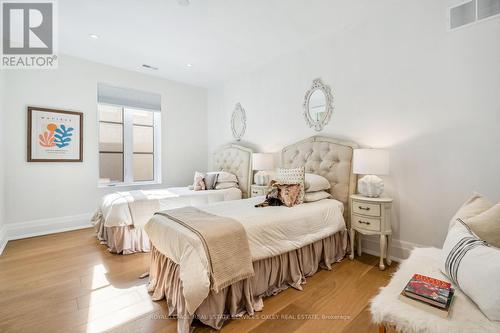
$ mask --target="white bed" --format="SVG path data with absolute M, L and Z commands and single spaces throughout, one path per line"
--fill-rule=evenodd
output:
M 143 229 L 144 225 L 153 215 L 157 211 L 178 208 L 186 206 L 197 206 L 222 201 L 237 200 L 248 197 L 250 188 L 252 151 L 245 147 L 234 145 L 227 145 L 215 151 L 212 157 L 212 170 L 218 171 L 223 170 L 236 175 L 238 180 L 238 188 L 233 188 L 214 190 L 195 191 L 185 187 L 175 187 L 163 189 L 143 190 L 116 192 L 104 196 L 98 209 L 91 220 L 99 240 L 108 246 L 109 251 L 114 253 L 129 254 L 137 252 L 147 252 L 151 249 L 148 236 Z
M 290 286 L 299 289 L 307 276 L 314 274 L 320 266 L 329 268 L 332 263 L 344 257 L 347 250 L 347 229 L 349 225 L 349 195 L 355 192 L 356 178 L 352 171 L 352 155 L 355 144 L 320 136 L 315 136 L 282 149 L 282 166 L 288 168 L 304 166 L 306 171 L 326 177 L 330 184 L 330 192 L 334 199 L 325 199 L 292 207 L 285 206 L 256 208 L 255 204 L 264 201 L 264 196 L 231 202 L 223 202 L 198 206 L 205 213 L 235 220 L 242 225 L 246 233 L 255 275 L 250 278 L 241 280 L 218 292 L 212 289 L 205 246 L 196 233 L 163 215 L 156 215 L 146 224 L 145 229 L 150 236 L 153 247 L 151 260 L 149 289 L 155 300 L 166 298 L 169 306 L 169 315 L 178 315 L 178 332 L 187 332 L 192 319 L 196 317 L 209 326 L 219 329 L 227 316 L 236 316 L 246 313 L 250 314 L 263 308 L 262 297 L 274 294 Z
M 340 231 L 345 231 L 346 227 L 343 217 L 343 203 L 333 199 L 326 199 L 315 202 L 301 204 L 290 208 L 285 206 L 272 206 L 258 209 L 254 205 L 261 202 L 266 198 L 262 196 L 242 200 L 204 205 L 196 207 L 206 212 L 220 216 L 232 218 L 242 224 L 247 234 L 252 261 L 273 257 L 315 242 Z M 152 243 L 157 250 L 168 255 L 170 259 L 179 265 L 181 279 L 184 287 L 187 309 L 193 312 L 209 294 L 210 284 L 207 258 L 202 244 L 196 234 L 176 223 L 171 223 L 164 217 L 156 214 L 147 224 L 145 229 L 148 234 Z

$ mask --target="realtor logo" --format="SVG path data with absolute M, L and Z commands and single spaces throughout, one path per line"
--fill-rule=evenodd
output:
M 22 1 L 3 1 L 1 5 L 2 9 L 2 56 L 1 67 L 22 69 L 33 68 L 57 68 L 57 57 L 55 53 L 55 2 L 49 0 L 36 2 L 36 0 L 32 0 L 28 2 Z

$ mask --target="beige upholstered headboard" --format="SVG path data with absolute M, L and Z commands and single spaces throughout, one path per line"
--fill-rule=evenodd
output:
M 212 158 L 212 166 L 214 171 L 219 171 L 223 170 L 234 174 L 238 177 L 238 182 L 244 198 L 250 197 L 250 189 L 252 178 L 252 155 L 253 151 L 249 148 L 244 147 L 237 145 L 230 144 L 222 147 L 214 151 Z
M 288 168 L 304 166 L 306 173 L 312 173 L 320 175 L 328 179 L 331 185 L 330 192 L 335 199 L 344 203 L 344 216 L 348 229 L 350 226 L 350 203 L 349 196 L 355 193 L 356 189 L 356 176 L 352 171 L 352 164 L 353 150 L 359 146 L 357 144 L 323 136 L 314 136 L 290 145 L 284 148 L 281 153 L 281 163 L 283 167 Z

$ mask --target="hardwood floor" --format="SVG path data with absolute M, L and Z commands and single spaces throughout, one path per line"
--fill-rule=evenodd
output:
M 176 320 L 166 318 L 166 301 L 152 302 L 145 286 L 147 279 L 142 280 L 137 277 L 148 270 L 149 254 L 138 254 L 123 256 L 110 254 L 104 246 L 98 244 L 92 229 L 75 231 L 9 242 L 0 260 L 0 332 L 100 332 L 104 331 L 121 332 L 176 332 Z M 321 271 L 308 279 L 303 291 L 289 289 L 264 301 L 264 310 L 252 318 L 228 321 L 221 331 L 226 332 L 377 332 L 377 327 L 371 324 L 368 308 L 368 302 L 381 286 L 386 285 L 395 269 L 395 264 L 385 271 L 378 271 L 378 258 L 365 254 L 353 261 L 346 259 L 335 265 L 332 271 Z M 214 331 L 197 322 L 195 332 Z M 304 320 L 307 316 L 318 319 Z

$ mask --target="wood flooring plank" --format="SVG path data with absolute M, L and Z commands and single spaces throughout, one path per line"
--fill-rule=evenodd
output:
M 147 280 L 138 279 L 140 274 L 148 270 L 149 254 L 118 255 L 112 254 L 96 239 L 92 228 L 9 242 L 4 253 L 0 258 L 0 332 L 111 332 L 115 333 L 136 332 L 176 333 L 177 320 L 168 317 L 166 301 L 153 302 L 146 288 Z M 331 332 L 373 332 L 377 329 L 371 322 L 368 306 L 369 299 L 374 296 L 379 288 L 387 283 L 395 269 L 395 265 L 384 271 L 378 271 L 378 258 L 365 254 L 353 261 L 346 259 L 334 265 L 332 271 L 320 271 L 308 278 L 301 291 L 291 288 L 264 300 L 264 309 L 253 317 L 229 320 L 224 325 L 221 332 Z M 195 321 L 195 332 L 217 332 Z M 348 315 L 348 319 L 333 319 L 332 315 Z

